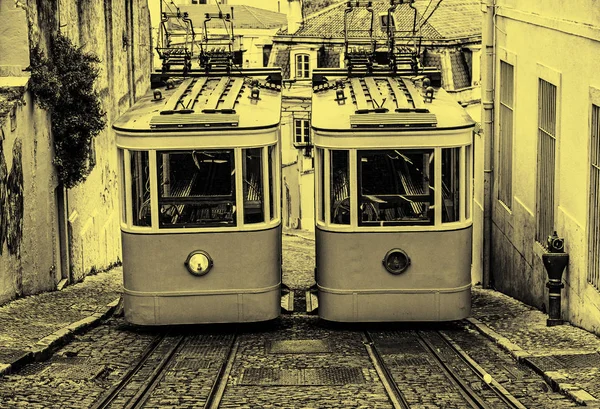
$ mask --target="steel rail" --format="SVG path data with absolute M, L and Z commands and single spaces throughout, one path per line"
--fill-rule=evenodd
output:
M 148 361 L 150 357 L 159 347 L 164 341 L 168 334 L 164 334 L 155 338 L 144 350 L 136 362 L 129 369 L 120 380 L 99 397 L 89 409 L 104 409 L 109 407 L 119 395 L 123 389 L 127 387 L 135 376 Z M 169 352 L 166 357 L 162 359 L 158 366 L 138 391 L 134 397 L 130 399 L 126 407 L 134 407 L 150 390 L 150 386 L 154 386 L 158 383 L 156 381 L 163 371 L 166 365 L 172 358 L 175 352 L 184 340 L 181 336 L 177 343 Z M 146 390 L 140 394 L 141 389 Z
M 446 377 L 456 388 L 470 406 L 471 407 L 477 409 L 490 409 L 491 407 L 454 371 L 446 364 L 433 344 L 422 335 L 420 331 L 416 332 L 419 343 L 423 346 L 425 350 L 429 351 L 431 356 L 435 359 L 436 363 Z
M 140 387 L 134 397 L 126 404 L 124 409 L 134 409 L 141 408 L 162 379 L 162 375 L 166 372 L 176 353 L 183 345 L 185 338 L 184 336 L 180 336 L 174 346 L 172 346 L 161 360 L 152 373 Z
M 489 385 L 499 398 L 509 407 L 515 409 L 528 409 L 511 394 L 475 361 L 458 345 L 446 334 L 439 330 L 438 333 L 448 346 L 452 348 L 468 367 L 482 379 L 482 381 Z
M 134 365 L 132 365 L 119 382 L 115 384 L 99 397 L 96 401 L 89 409 L 103 409 L 109 406 L 110 404 L 119 393 L 129 382 L 133 376 L 135 376 L 150 356 L 158 347 L 162 341 L 166 337 L 166 333 L 160 336 L 155 338 L 145 349 Z
M 239 346 L 239 342 L 237 334 L 234 334 L 229 347 L 229 351 L 219 370 L 218 374 L 213 384 L 203 409 L 216 409 L 218 408 L 224 394 L 237 352 Z
M 389 370 L 368 331 L 363 332 L 363 343 L 366 348 L 372 363 L 375 368 L 382 383 L 393 405 L 394 409 L 410 409 L 410 406 L 403 394 L 394 380 Z

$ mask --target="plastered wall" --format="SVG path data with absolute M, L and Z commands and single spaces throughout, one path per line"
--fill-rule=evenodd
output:
M 600 87 L 600 74 L 597 69 L 600 59 L 600 16 L 597 2 L 580 0 L 566 8 L 557 2 L 554 7 L 544 1 L 526 2 L 498 1 L 496 28 L 496 69 L 501 58 L 510 58 L 515 67 L 515 93 L 512 182 L 513 196 L 510 208 L 499 202 L 495 190 L 493 218 L 493 278 L 495 287 L 508 294 L 544 310 L 548 305 L 547 276 L 541 260 L 544 249 L 535 239 L 536 225 L 536 190 L 538 123 L 538 78 L 545 78 L 557 86 L 557 129 L 555 178 L 554 228 L 565 240 L 570 262 L 563 276 L 565 285 L 562 304 L 563 318 L 592 331 L 600 332 L 600 292 L 587 282 L 588 236 L 588 214 L 590 207 L 597 208 L 598 204 L 589 203 L 590 131 L 590 87 Z M 498 117 L 496 113 L 496 146 L 498 150 Z M 496 74 L 496 90 L 499 80 Z
M 0 88 L 7 87 L 22 93 L 21 102 L 15 104 L 0 123 L 0 211 L 0 242 L 0 304 L 17 297 L 56 289 L 58 284 L 75 282 L 96 271 L 106 269 L 121 260 L 119 225 L 119 199 L 116 170 L 116 150 L 111 123 L 148 89 L 150 73 L 150 21 L 146 0 L 102 0 L 30 0 L 0 3 L 0 28 L 19 34 L 16 41 L 8 36 L 0 36 L 0 50 L 10 49 L 11 53 L 0 52 Z M 106 112 L 107 128 L 94 140 L 95 168 L 84 183 L 65 192 L 60 186 L 53 164 L 53 146 L 48 113 L 36 106 L 27 90 L 28 73 L 22 70 L 28 66 L 30 47 L 37 44 L 45 51 L 50 37 L 59 27 L 60 32 L 85 51 L 95 53 L 100 59 L 100 75 L 96 85 Z M 7 102 L 0 91 L 0 109 Z

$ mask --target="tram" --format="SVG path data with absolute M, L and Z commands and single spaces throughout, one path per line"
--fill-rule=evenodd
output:
M 411 0 L 390 0 L 390 8 L 379 16 L 392 23 L 398 6 L 405 13 L 414 13 L 412 29 L 389 24 L 385 46 L 382 51 L 373 35 L 374 12 L 371 1 L 363 4 L 371 15 L 371 27 L 354 29 L 348 25 L 348 18 L 362 6 L 361 2 L 348 2 L 344 20 L 345 34 L 345 69 L 313 69 L 311 122 L 315 155 L 316 270 L 315 274 L 319 316 L 325 320 L 342 322 L 447 321 L 462 319 L 470 314 L 471 293 L 472 191 L 473 159 L 472 146 L 475 123 L 466 112 L 441 86 L 441 74 L 438 69 L 422 67 L 416 13 Z M 353 45 L 349 31 L 366 31 L 359 43 Z
M 279 129 L 281 106 L 281 73 L 279 69 L 243 69 L 231 66 L 231 59 L 226 58 L 223 67 L 216 64 L 209 53 L 203 53 L 204 61 L 214 63 L 196 69 L 184 58 L 182 71 L 174 69 L 175 59 L 170 59 L 162 71 L 153 76 L 153 88 L 113 124 L 120 166 L 121 216 L 124 286 L 123 293 L 125 319 L 132 324 L 149 325 L 255 322 L 275 319 L 280 313 L 281 266 L 280 165 Z
M 367 73 L 351 75 L 342 70 L 323 70 L 313 75 L 312 128 L 315 151 L 316 271 L 320 318 L 332 321 L 446 321 L 462 319 L 470 314 L 472 217 L 471 209 L 473 164 L 472 159 L 472 139 L 475 124 L 460 105 L 439 86 L 439 79 L 423 76 L 417 80 L 391 72 Z

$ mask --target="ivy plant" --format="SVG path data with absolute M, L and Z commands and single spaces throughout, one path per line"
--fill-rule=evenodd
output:
M 103 130 L 106 124 L 105 113 L 102 108 L 100 98 L 93 86 L 100 72 L 97 66 L 100 61 L 96 55 L 84 52 L 81 48 L 77 47 L 66 37 L 59 33 L 52 37 L 49 46 L 48 58 L 37 46 L 33 48 L 31 54 L 31 82 L 30 89 L 37 104 L 50 112 L 52 130 L 55 152 L 54 162 L 61 180 L 68 189 L 84 181 L 93 169 L 95 163 L 92 145 L 93 138 Z

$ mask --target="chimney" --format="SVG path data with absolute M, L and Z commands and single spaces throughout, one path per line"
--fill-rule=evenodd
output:
M 302 4 L 302 0 L 287 0 L 288 6 L 287 16 L 288 34 L 294 34 L 300 27 L 303 21 Z

